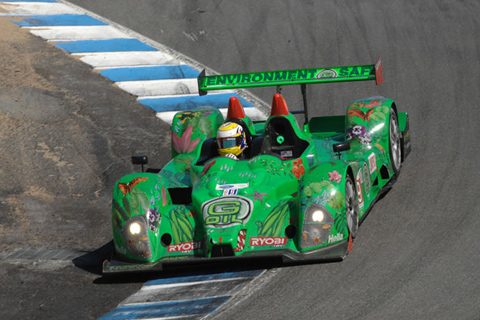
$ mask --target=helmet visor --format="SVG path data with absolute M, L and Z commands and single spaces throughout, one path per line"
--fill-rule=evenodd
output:
M 236 147 L 241 145 L 243 138 L 241 135 L 237 137 L 221 138 L 217 138 L 217 143 L 219 148 L 222 149 L 227 149 Z

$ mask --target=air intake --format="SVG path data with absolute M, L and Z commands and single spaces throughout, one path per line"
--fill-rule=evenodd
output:
M 226 244 L 228 245 L 216 245 L 212 247 L 211 257 L 223 257 L 234 256 L 234 253 L 231 245 Z

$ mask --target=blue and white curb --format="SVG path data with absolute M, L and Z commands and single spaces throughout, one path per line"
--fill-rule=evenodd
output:
M 144 284 L 140 291 L 123 301 L 117 308 L 98 319 L 100 320 L 145 319 L 201 319 L 213 313 L 236 295 L 240 294 L 252 280 L 260 276 L 265 270 L 253 270 L 204 275 L 170 278 L 161 279 L 150 281 Z
M 20 18 L 20 21 L 12 21 L 21 27 L 27 29 L 33 34 L 44 39 L 92 67 L 94 71 L 99 73 L 110 80 L 119 88 L 137 97 L 137 101 L 154 111 L 157 117 L 170 124 L 176 112 L 188 110 L 202 106 L 212 106 L 218 108 L 226 116 L 229 98 L 236 95 L 243 104 L 246 114 L 253 120 L 262 120 L 266 118 L 267 108 L 263 102 L 244 90 L 228 90 L 210 93 L 206 96 L 199 96 L 196 78 L 205 67 L 199 63 L 145 37 L 63 0 L 16 0 L 0 1 L 0 16 Z M 213 70 L 208 70 L 210 74 L 214 74 Z

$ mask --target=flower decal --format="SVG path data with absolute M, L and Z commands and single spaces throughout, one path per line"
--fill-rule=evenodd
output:
M 298 179 L 305 174 L 305 169 L 303 165 L 303 162 L 301 158 L 297 158 L 299 159 L 293 161 L 293 165 L 292 172 L 297 179 Z
M 172 134 L 172 139 L 174 150 L 179 153 L 189 153 L 193 151 L 199 143 L 200 139 L 198 138 L 192 141 L 191 142 L 192 130 L 192 125 L 185 130 L 185 131 L 181 137 L 179 137 L 175 134 Z
M 342 176 L 343 175 L 340 175 L 338 171 L 335 170 L 335 171 L 327 173 L 329 174 L 329 181 L 333 182 L 334 181 L 338 183 L 341 182 Z
M 161 214 L 157 212 L 156 211 L 156 210 L 150 208 L 147 212 L 147 217 L 149 229 L 153 232 L 156 232 L 159 224 L 161 220 Z
M 167 193 L 165 187 L 166 186 L 162 186 L 161 192 L 162 200 L 162 206 L 166 206 L 168 202 Z
M 371 101 L 367 104 L 366 104 L 362 107 L 367 108 L 373 108 L 378 106 L 381 105 L 382 101 L 378 100 L 373 100 Z
M 371 136 L 369 131 L 367 130 L 365 126 L 361 125 L 356 125 L 349 127 L 347 130 L 346 139 L 350 141 L 351 140 L 356 137 L 358 138 L 361 144 L 368 144 L 372 142 Z

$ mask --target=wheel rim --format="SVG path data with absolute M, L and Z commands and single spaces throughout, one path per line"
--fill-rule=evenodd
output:
M 396 171 L 400 170 L 401 158 L 400 135 L 399 131 L 397 118 L 395 112 L 392 111 L 391 115 L 390 128 L 390 135 L 389 133 L 390 139 L 391 155 L 392 163 Z
M 353 238 L 355 237 L 358 226 L 358 213 L 356 203 L 356 196 L 354 188 L 352 181 L 349 178 L 346 182 L 346 190 L 345 194 L 346 202 L 346 216 L 348 229 Z

